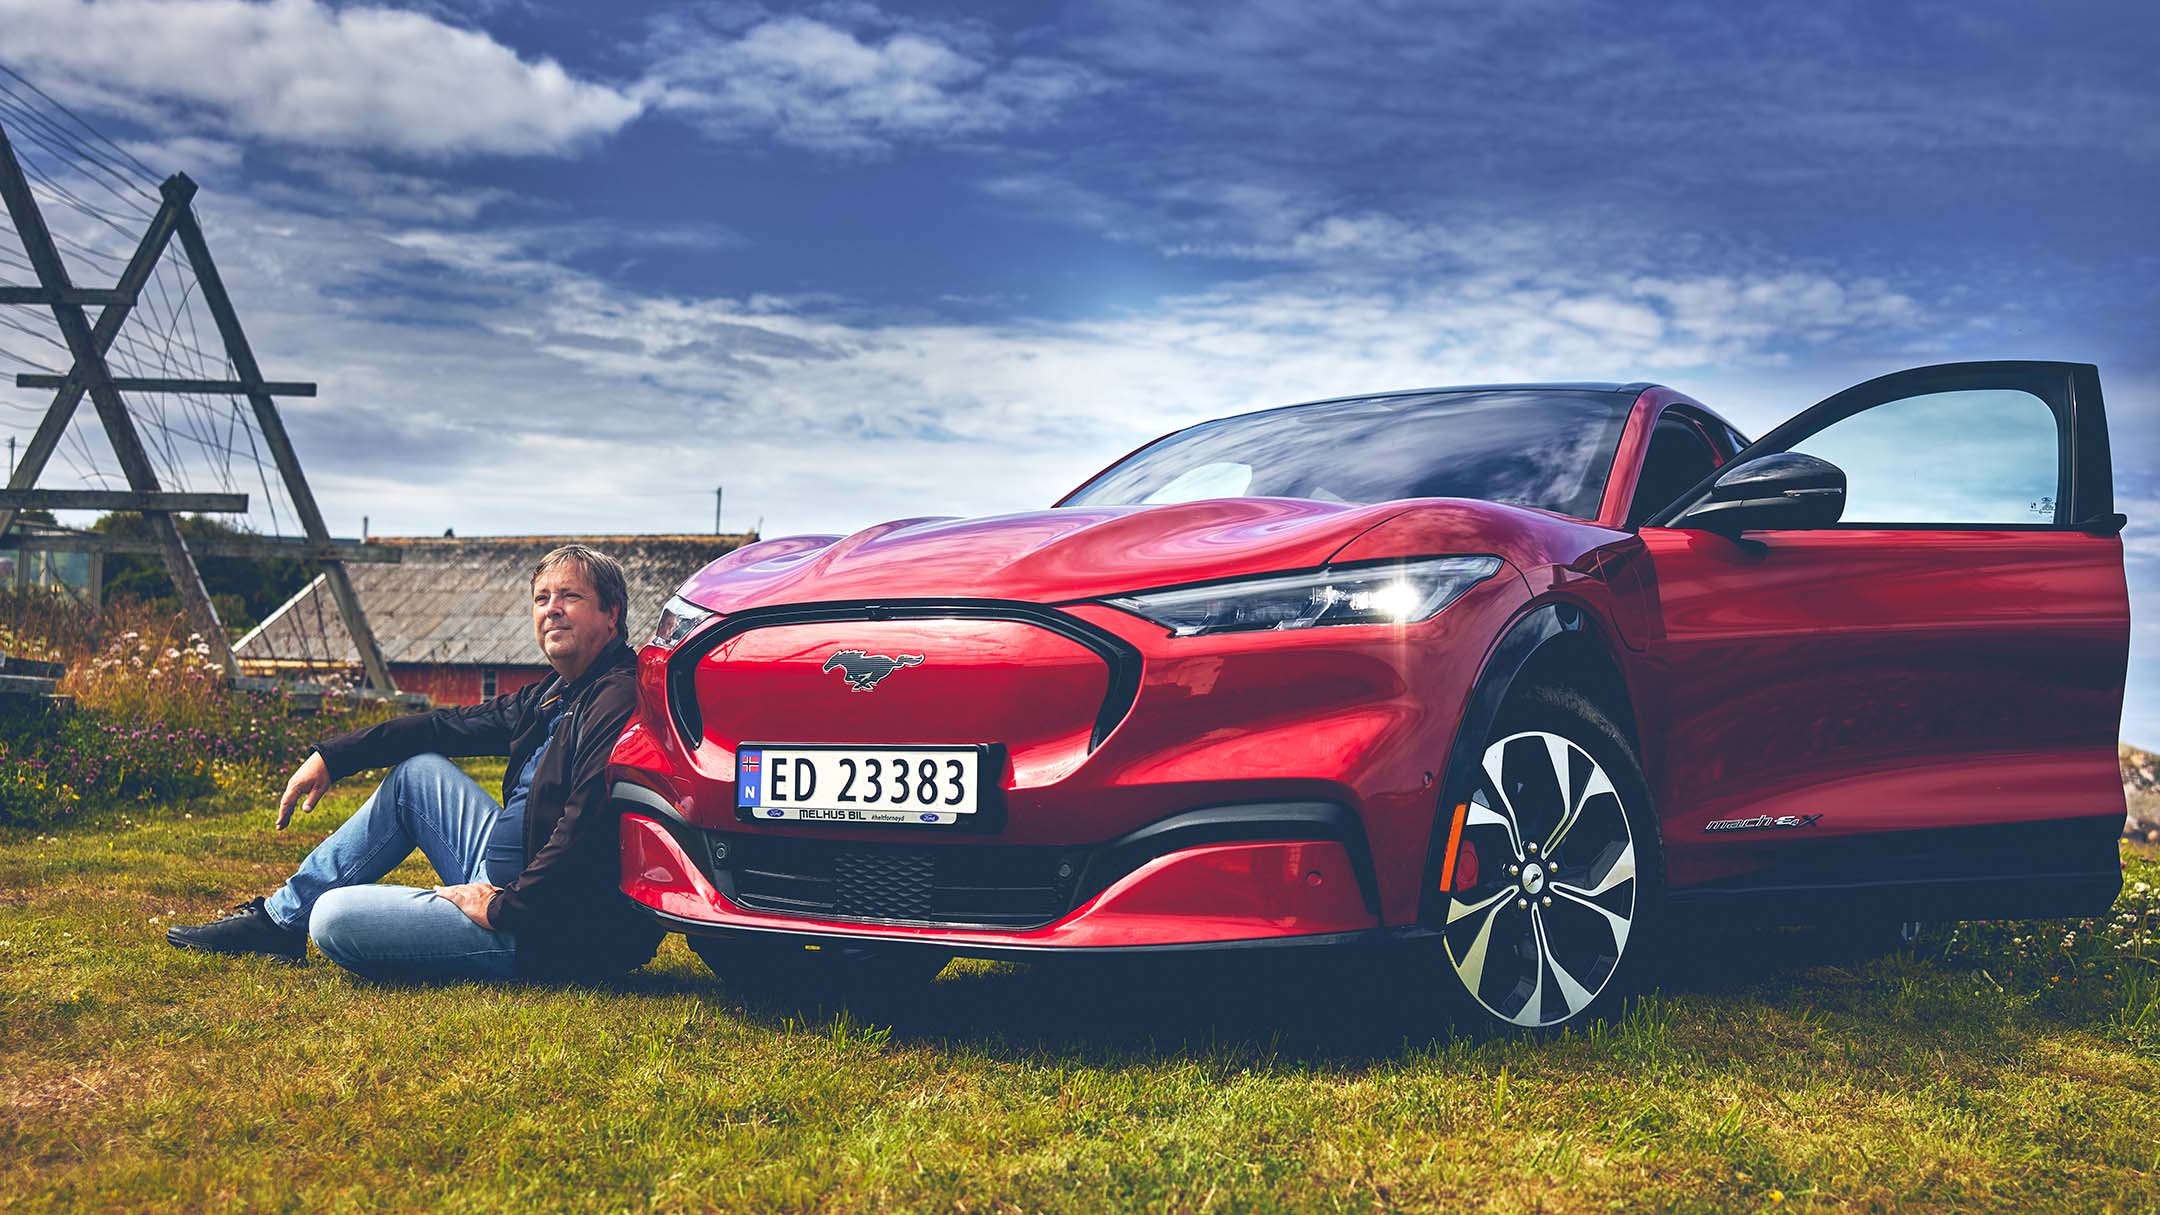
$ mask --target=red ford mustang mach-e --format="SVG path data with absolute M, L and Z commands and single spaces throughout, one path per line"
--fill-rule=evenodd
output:
M 1654 384 L 1557 384 L 1435 389 L 1328 400 L 1221 419 L 1167 435 L 1111 466 L 1047 510 L 980 519 L 906 518 L 843 536 L 777 538 L 735 551 L 685 583 L 641 657 L 641 711 L 613 754 L 624 889 L 724 974 L 753 975 L 811 944 L 831 963 L 928 971 L 950 957 L 1404 942 L 1472 1019 L 1535 1030 L 1607 1012 L 1676 914 L 1869 921 L 2096 914 L 2120 888 L 2115 840 L 2125 810 L 2114 749 L 2127 661 L 2128 605 L 2100 384 L 2091 365 L 1991 361 L 1906 370 L 1840 392 L 1751 443 L 1699 402 Z

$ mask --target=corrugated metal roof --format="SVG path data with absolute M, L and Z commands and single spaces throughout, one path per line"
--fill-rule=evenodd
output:
M 532 569 L 547 551 L 567 543 L 584 543 L 622 562 L 627 580 L 629 633 L 634 645 L 648 636 L 667 597 L 698 569 L 734 548 L 756 540 L 755 534 L 687 535 L 377 538 L 404 551 L 399 563 L 348 563 L 347 569 L 386 660 L 392 663 L 479 665 L 534 665 L 544 662 L 533 636 L 528 597 Z M 296 662 L 333 666 L 358 665 L 359 658 L 324 579 L 319 576 L 234 646 L 241 662 Z

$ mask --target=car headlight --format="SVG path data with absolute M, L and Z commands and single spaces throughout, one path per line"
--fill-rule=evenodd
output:
M 1109 599 L 1107 603 L 1169 628 L 1173 636 L 1185 637 L 1228 632 L 1295 629 L 1350 624 L 1403 624 L 1431 618 L 1475 585 L 1499 571 L 1501 560 L 1488 555 L 1416 559 L 1265 577 L 1155 591 Z
M 700 607 L 678 596 L 672 598 L 665 604 L 649 644 L 671 649 L 678 645 L 701 623 L 715 614 L 711 610 Z

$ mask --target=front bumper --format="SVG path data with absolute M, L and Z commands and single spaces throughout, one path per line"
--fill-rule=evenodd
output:
M 1380 925 L 1361 837 L 1210 840 L 1210 836 L 1277 830 L 1295 835 L 1301 807 L 1249 807 L 1179 816 L 1097 853 L 1074 877 L 1071 908 L 1040 924 L 1025 927 L 971 926 L 782 913 L 753 907 L 721 890 L 726 878 L 714 866 L 691 859 L 698 846 L 697 830 L 663 815 L 626 809 L 621 816 L 621 889 L 668 927 L 689 933 L 774 935 L 809 942 L 883 943 L 935 947 L 954 953 L 994 957 L 1047 953 L 1331 943 L 1374 935 Z

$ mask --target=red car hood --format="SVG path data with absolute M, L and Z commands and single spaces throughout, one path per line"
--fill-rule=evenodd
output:
M 775 604 L 894 598 L 982 598 L 1054 603 L 1188 582 L 1319 566 L 1356 537 L 1405 510 L 1405 504 L 1349 505 L 1301 499 L 1237 498 L 1148 507 L 1065 508 L 972 519 L 928 518 L 891 521 L 845 536 L 794 536 L 745 546 L 709 566 L 685 584 L 683 595 L 701 606 L 725 613 Z

